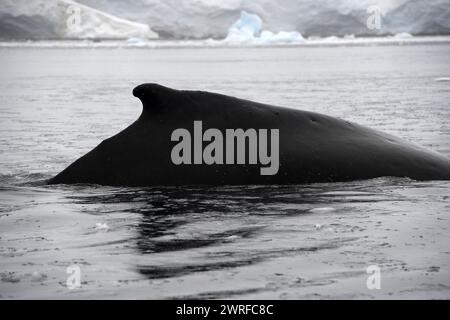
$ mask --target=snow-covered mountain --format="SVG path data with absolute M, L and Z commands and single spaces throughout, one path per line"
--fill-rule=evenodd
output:
M 67 28 L 68 16 L 74 12 L 67 12 L 69 6 L 75 4 L 72 0 L 0 0 L 0 38 L 6 39 L 17 38 L 102 38 L 155 37 L 154 30 L 160 38 L 183 39 L 237 39 L 235 25 L 242 17 L 242 12 L 258 16 L 262 25 L 253 37 L 276 39 L 292 37 L 300 41 L 301 37 L 317 36 L 322 37 L 352 35 L 358 36 L 387 35 L 401 33 L 410 33 L 414 35 L 431 34 L 450 34 L 450 0 L 78 0 L 82 5 L 81 21 L 86 23 L 79 29 Z M 374 5 L 381 14 L 379 28 L 367 28 L 367 21 L 372 11 L 367 9 Z

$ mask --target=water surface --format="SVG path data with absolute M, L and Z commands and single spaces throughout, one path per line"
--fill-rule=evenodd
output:
M 357 122 L 404 138 L 450 156 L 450 81 L 450 44 L 258 48 L 73 48 L 1 47 L 0 52 L 0 247 L 0 298 L 281 298 L 450 298 L 450 183 L 445 181 L 420 182 L 389 177 L 357 182 L 284 186 L 260 186 L 153 188 L 116 188 L 87 185 L 71 186 L 45 186 L 45 181 L 106 138 L 116 133 L 134 121 L 141 112 L 140 102 L 131 95 L 132 87 L 144 82 L 154 82 L 177 88 L 215 91 L 267 103 L 319 112 Z M 381 269 L 381 290 L 368 290 L 366 267 L 377 264 Z M 66 286 L 67 266 L 80 266 L 82 280 L 81 288 L 71 290 Z

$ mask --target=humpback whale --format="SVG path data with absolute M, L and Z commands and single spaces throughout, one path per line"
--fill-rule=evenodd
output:
M 70 184 L 83 183 L 118 186 L 218 185 L 277 184 L 294 184 L 320 182 L 338 182 L 368 179 L 385 176 L 406 177 L 417 180 L 450 180 L 450 160 L 442 155 L 391 135 L 340 119 L 312 112 L 264 104 L 215 93 L 200 91 L 178 90 L 147 82 L 134 88 L 133 95 L 141 100 L 144 109 L 138 119 L 124 130 L 102 142 L 92 150 L 74 162 L 50 180 L 49 184 Z M 228 140 L 228 132 L 235 135 Z M 195 129 L 201 124 L 202 131 Z M 264 167 L 269 173 L 262 174 Z

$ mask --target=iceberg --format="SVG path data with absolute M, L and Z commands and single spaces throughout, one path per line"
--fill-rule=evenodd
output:
M 261 32 L 262 26 L 262 21 L 260 17 L 255 14 L 250 14 L 244 11 L 242 11 L 239 19 L 230 27 L 227 35 L 224 41 L 227 42 L 246 42 L 253 41 L 257 35 Z
M 242 11 L 239 19 L 230 27 L 227 35 L 223 41 L 224 44 L 245 44 L 256 45 L 279 44 L 285 44 L 300 43 L 304 41 L 304 39 L 300 33 L 296 31 L 279 31 L 278 33 L 274 33 L 271 31 L 262 29 L 262 20 L 258 15 L 245 12 L 247 11 Z

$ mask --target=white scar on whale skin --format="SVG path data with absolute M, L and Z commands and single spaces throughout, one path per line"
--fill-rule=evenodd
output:
M 207 129 L 202 135 L 202 121 L 194 121 L 193 162 L 192 159 L 192 147 L 191 134 L 186 128 L 179 128 L 174 130 L 171 135 L 171 141 L 179 142 L 172 148 L 171 155 L 172 163 L 176 165 L 187 164 L 202 164 L 213 165 L 211 164 L 230 165 L 237 164 L 246 164 L 246 145 L 248 145 L 248 164 L 258 164 L 258 160 L 261 165 L 266 166 L 260 168 L 260 175 L 276 175 L 279 169 L 279 129 L 270 129 L 270 156 L 268 153 L 268 129 L 248 129 L 245 131 L 242 129 L 225 129 L 225 148 L 224 150 L 223 133 L 218 129 L 213 128 Z M 203 148 L 203 142 L 211 142 Z

